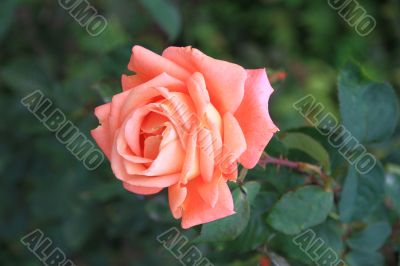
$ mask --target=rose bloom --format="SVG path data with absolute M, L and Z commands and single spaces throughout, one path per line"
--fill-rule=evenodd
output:
M 115 176 L 122 181 L 124 188 L 136 194 L 148 195 L 157 193 L 167 187 L 170 208 L 173 216 L 177 219 L 182 218 L 182 228 L 187 228 L 235 214 L 232 196 L 227 184 L 228 180 L 235 181 L 237 177 L 237 162 L 248 168 L 253 168 L 257 163 L 266 145 L 277 130 L 268 113 L 268 100 L 273 90 L 268 80 L 265 69 L 247 70 L 236 64 L 214 59 L 191 47 L 168 47 L 160 56 L 140 46 L 134 46 L 128 68 L 136 75 L 122 75 L 122 92 L 113 96 L 112 101 L 96 108 L 95 114 L 101 125 L 92 131 L 92 135 L 109 160 Z

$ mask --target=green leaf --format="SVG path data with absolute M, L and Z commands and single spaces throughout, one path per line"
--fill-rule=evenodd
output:
M 250 204 L 252 204 L 255 198 L 259 192 L 261 187 L 259 183 L 255 181 L 249 181 L 251 182 L 247 182 L 243 185 L 243 189 L 247 196 L 247 199 Z
M 374 251 L 372 252 L 368 252 L 355 250 L 350 252 L 349 252 L 345 258 L 345 261 L 351 266 L 383 266 L 384 264 L 384 260 L 383 256 L 379 253 Z
M 326 222 L 310 229 L 305 230 L 299 234 L 291 237 L 293 242 L 296 246 L 298 250 L 290 252 L 293 254 L 288 254 L 288 257 L 290 257 L 297 252 L 300 251 L 307 255 L 308 258 L 315 262 L 316 265 L 336 265 L 343 251 L 343 246 L 342 239 L 343 231 L 340 223 L 332 219 L 328 219 Z M 326 262 L 329 258 L 332 259 L 331 264 Z M 298 256 L 300 260 L 303 257 Z
M 360 142 L 375 142 L 384 140 L 392 135 L 398 120 L 399 112 L 399 106 L 396 95 L 391 85 L 387 83 L 383 83 L 373 82 L 365 78 L 362 74 L 360 69 L 355 64 L 348 64 L 341 72 L 338 79 L 340 110 L 343 125 Z
M 250 208 L 249 199 L 256 197 L 249 192 L 256 193 L 255 185 L 251 183 L 250 188 L 246 188 L 247 192 L 247 195 L 245 194 L 238 188 L 234 190 L 233 195 L 235 210 L 235 214 L 222 219 L 211 222 L 203 225 L 202 227 L 200 236 L 195 240 L 196 242 L 209 241 L 225 241 L 232 240 L 239 236 L 246 227 L 249 221 L 250 217 Z
M 395 173 L 387 173 L 385 177 L 385 193 L 387 198 L 388 198 L 392 205 L 398 216 L 400 216 L 400 175 L 399 175 Z
M 311 259 L 307 254 L 307 253 L 300 249 L 298 245 L 295 244 L 293 240 L 295 236 L 291 236 L 280 233 L 276 233 L 273 237 L 270 237 L 270 241 L 268 242 L 268 246 L 272 248 L 275 252 L 277 252 L 283 256 L 291 262 L 295 261 L 289 265 L 312 265 L 313 263 Z
M 330 144 L 331 140 L 321 133 L 321 129 L 313 127 L 304 126 L 306 127 L 302 127 L 290 130 L 290 132 L 296 132 L 305 134 L 309 136 L 320 143 L 324 148 L 328 152 L 330 161 L 330 168 L 331 172 L 327 174 L 330 174 L 332 178 L 341 177 L 346 173 L 347 169 L 344 167 L 347 163 L 344 157 L 340 154 L 338 149 L 334 147 Z M 304 156 L 297 159 L 299 160 L 303 160 Z M 291 156 L 293 157 L 293 152 Z M 293 158 L 295 160 L 298 158 Z
M 360 232 L 354 234 L 346 241 L 347 245 L 353 249 L 368 251 L 374 251 L 379 249 L 385 242 L 391 233 L 391 225 L 386 222 L 380 222 L 378 223 L 370 224 Z
M 336 253 L 336 254 L 340 255 L 343 252 L 344 246 L 342 239 L 343 234 L 343 230 L 340 222 L 332 219 L 327 219 L 327 221 L 317 226 L 312 228 L 318 237 L 319 237 L 323 240 L 324 240 L 326 246 L 333 249 Z
M 324 191 L 323 189 L 317 186 L 306 186 L 295 191 L 286 193 L 272 208 L 267 218 L 267 222 L 275 229 L 283 233 L 291 235 L 300 233 L 303 230 L 321 223 L 326 219 L 333 206 L 333 193 Z
M 262 217 L 263 213 L 270 208 L 277 199 L 277 194 L 272 192 L 265 192 L 263 191 L 256 195 L 256 197 L 253 201 L 248 197 L 251 204 L 251 216 L 249 221 L 244 231 L 229 245 L 231 250 L 236 251 L 240 253 L 244 253 L 255 249 L 263 243 L 273 234 L 273 230 L 268 227 L 264 222 L 264 220 Z M 256 186 L 248 183 L 256 183 L 254 182 L 249 182 L 245 185 L 254 187 Z
M 231 249 L 243 253 L 256 249 L 259 246 L 266 241 L 271 232 L 267 227 L 263 221 L 261 215 L 253 215 L 253 212 L 245 229 L 239 236 L 230 246 Z
M 339 204 L 340 219 L 344 222 L 349 222 L 362 219 L 367 216 L 382 203 L 384 196 L 384 173 L 381 166 L 378 162 L 373 169 L 366 174 L 361 174 L 353 167 L 349 168 Z
M 276 136 L 278 135 L 273 135 L 273 136 L 267 146 L 265 151 L 270 155 L 276 157 L 282 156 L 287 157 L 288 151 L 287 146 Z
M 153 19 L 158 25 L 168 36 L 170 41 L 172 41 L 176 39 L 181 30 L 181 17 L 178 8 L 169 0 L 140 0 L 140 2 L 145 9 L 149 12 Z
M 349 170 L 343 186 L 343 187 L 339 203 L 339 209 L 340 217 L 341 221 L 346 222 L 352 221 L 351 220 L 354 210 L 357 196 L 358 182 L 357 171 L 353 167 L 349 169 Z
M 286 259 L 280 256 L 273 252 L 269 252 L 268 255 L 268 256 L 272 263 L 273 261 L 273 265 L 286 266 L 290 266 L 290 265 L 286 260 Z
M 252 205 L 253 208 L 254 206 L 254 211 L 258 213 L 264 213 L 270 209 L 276 202 L 279 198 L 279 196 L 276 192 L 266 191 L 261 191 L 257 196 L 257 197 Z
M 325 149 L 320 143 L 309 136 L 305 134 L 301 133 L 284 133 L 284 138 L 280 140 L 289 148 L 301 150 L 302 151 L 309 155 L 314 159 L 319 162 L 320 162 L 324 169 L 328 172 L 330 172 L 330 164 L 329 155 Z
M 266 181 L 269 187 L 273 188 L 280 194 L 284 194 L 287 190 L 292 190 L 304 184 L 306 180 L 299 173 L 287 168 L 279 168 L 273 165 L 267 165 L 265 171 Z

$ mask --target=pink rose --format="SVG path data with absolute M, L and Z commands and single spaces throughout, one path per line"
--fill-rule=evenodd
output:
M 92 131 L 92 135 L 110 161 L 115 176 L 122 181 L 125 189 L 138 194 L 146 195 L 160 192 L 163 188 L 168 188 L 169 203 L 173 216 L 177 219 L 182 218 L 182 227 L 187 228 L 225 217 L 234 213 L 232 196 L 227 184 L 227 180 L 235 181 L 237 177 L 237 161 L 247 168 L 253 168 L 257 163 L 264 149 L 273 135 L 278 130 L 268 115 L 268 100 L 273 90 L 268 80 L 265 69 L 247 70 L 236 64 L 214 59 L 191 47 L 169 47 L 160 56 L 140 46 L 134 46 L 128 68 L 137 74 L 129 76 L 122 75 L 122 92 L 113 96 L 112 101 L 96 108 L 95 113 L 101 125 Z

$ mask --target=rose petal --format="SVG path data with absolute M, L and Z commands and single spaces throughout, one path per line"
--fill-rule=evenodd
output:
M 134 89 L 144 89 L 152 87 L 164 87 L 168 89 L 168 91 L 179 92 L 185 92 L 187 91 L 185 83 L 178 79 L 166 73 L 161 73 L 155 77 L 135 87 Z
M 154 79 L 153 79 L 146 83 L 140 85 L 136 87 L 132 90 L 126 91 L 127 95 L 122 108 L 121 112 L 123 117 L 127 116 L 131 111 L 147 104 L 154 98 L 161 95 L 162 91 L 168 91 L 167 87 L 162 87 L 161 83 L 169 87 L 174 87 L 171 85 L 181 86 L 177 84 L 183 84 L 169 76 L 165 74 L 163 74 Z
M 205 182 L 201 180 L 199 180 L 197 187 L 198 192 L 201 197 L 205 203 L 209 204 L 211 207 L 215 207 L 219 197 L 219 183 L 221 178 L 221 174 L 220 171 L 215 171 L 212 180 L 209 182 Z
M 142 187 L 134 186 L 127 183 L 123 183 L 123 187 L 127 190 L 134 193 L 144 195 L 148 195 L 155 194 L 161 191 L 163 188 Z
M 212 136 L 210 130 L 204 129 L 206 128 L 202 128 L 199 130 L 198 141 L 199 148 L 200 162 L 200 169 L 201 175 L 204 181 L 206 182 L 210 182 L 213 176 L 214 166 L 214 154 L 212 140 Z
M 121 114 L 121 110 L 130 92 L 130 90 L 114 95 L 112 98 L 110 109 L 109 122 L 110 135 L 114 137 L 115 130 L 119 128 L 122 124 L 125 116 Z
M 95 116 L 98 118 L 100 125 L 96 128 L 90 131 L 92 136 L 95 140 L 98 145 L 102 150 L 108 159 L 110 158 L 111 153 L 111 149 L 112 139 L 110 135 L 109 128 L 108 120 L 107 119 L 110 113 L 111 104 L 107 103 L 102 105 L 95 108 Z
M 204 117 L 203 116 L 206 111 L 207 107 L 210 103 L 210 99 L 206 86 L 204 78 L 202 74 L 198 72 L 196 72 L 188 79 L 187 83 L 187 87 L 190 95 L 196 107 L 197 112 L 200 117 Z
M 223 150 L 223 158 L 230 158 L 232 163 L 237 160 L 240 156 L 246 149 L 247 145 L 246 144 L 246 140 L 239 124 L 235 117 L 230 113 L 225 113 L 223 120 L 224 127 Z
M 186 69 L 167 59 L 143 47 L 135 45 L 132 49 L 132 53 L 130 61 L 128 65 L 128 69 L 137 73 L 145 75 L 147 77 L 154 77 L 164 72 L 181 80 L 185 80 L 191 75 Z
M 178 174 L 172 174 L 168 175 L 164 175 L 153 177 L 146 176 L 140 175 L 133 175 L 129 176 L 129 178 L 123 181 L 125 182 L 132 185 L 146 187 L 158 187 L 163 188 L 168 187 L 178 182 L 179 180 L 180 175 Z
M 235 213 L 233 201 L 231 193 L 227 184 L 224 179 L 220 179 L 220 181 L 218 184 L 218 199 L 214 207 L 212 207 L 204 201 L 197 191 L 197 185 L 196 180 L 189 182 L 187 196 L 183 206 L 182 221 L 182 228 L 186 229 L 196 225 L 210 222 L 219 219 L 226 217 Z
M 168 120 L 165 116 L 158 113 L 150 112 L 146 117 L 141 126 L 141 130 L 146 133 L 154 133 L 159 132 L 164 126 L 165 128 L 165 124 Z
M 168 193 L 169 205 L 174 218 L 177 219 L 181 218 L 182 214 L 182 205 L 187 195 L 187 189 L 186 187 L 182 187 L 178 182 L 177 184 L 173 185 L 168 188 Z
M 246 78 L 246 71 L 241 66 L 231 63 L 209 57 L 198 50 L 190 47 L 170 47 L 163 51 L 162 56 L 178 64 L 187 69 L 194 70 L 203 74 L 211 100 L 215 107 L 222 113 L 229 112 L 234 113 L 241 103 L 244 93 L 244 86 Z
M 129 75 L 131 76 L 126 75 L 122 75 L 121 78 L 121 83 L 123 92 L 124 91 L 129 90 L 147 81 L 148 80 L 143 77 L 142 77 L 139 75 Z
M 123 159 L 118 153 L 115 145 L 114 145 L 111 156 L 111 165 L 113 172 L 116 177 L 124 182 L 134 186 L 144 187 L 151 188 L 162 188 L 167 187 L 174 184 L 178 182 L 181 174 L 159 175 L 161 176 L 152 177 L 140 175 L 129 175 L 126 171 L 123 163 Z
M 98 119 L 100 123 L 102 123 L 107 119 L 110 114 L 111 109 L 111 105 L 110 103 L 106 103 L 106 104 L 101 105 L 95 108 L 95 112 L 94 110 L 95 115 Z
M 223 147 L 222 140 L 223 129 L 222 126 L 223 126 L 222 119 L 220 115 L 213 105 L 209 105 L 205 114 L 205 120 L 208 127 L 211 131 L 213 147 L 214 155 L 214 163 L 215 165 L 220 164 L 222 156 L 222 145 Z
M 166 128 L 163 134 L 163 138 L 160 145 L 160 152 L 147 170 L 143 171 L 143 175 L 153 176 L 170 174 L 177 173 L 182 169 L 182 167 L 185 155 L 177 135 L 171 124 L 168 123 Z
M 241 105 L 235 114 L 246 139 L 247 149 L 241 156 L 239 161 L 245 168 L 253 168 L 257 163 L 263 151 L 273 135 L 278 129 L 274 124 L 271 119 L 268 112 L 268 101 L 273 90 L 268 80 L 265 69 L 259 69 L 255 70 L 247 70 L 248 76 L 245 86 L 245 94 Z M 253 115 L 249 119 L 249 114 Z
M 144 157 L 146 158 L 155 159 L 159 151 L 160 144 L 162 140 L 162 137 L 158 135 L 159 136 L 151 136 L 146 138 L 144 142 Z
M 91 134 L 93 138 L 104 153 L 108 159 L 110 159 L 111 151 L 111 139 L 109 135 L 109 130 L 103 125 L 104 126 L 99 126 L 91 131 Z
M 126 122 L 125 126 L 124 127 L 124 136 L 127 143 L 130 148 L 134 154 L 138 156 L 142 156 L 142 150 L 140 142 L 140 131 L 141 125 L 145 116 L 151 111 L 145 108 L 137 108 L 131 115 Z
M 197 131 L 193 130 L 188 139 L 188 143 L 187 143 L 185 160 L 183 165 L 182 172 L 181 177 L 182 175 L 181 182 L 183 184 L 187 184 L 188 181 L 200 175 L 199 158 L 199 151 L 197 147 Z
M 226 180 L 236 181 L 238 176 L 238 167 L 236 162 L 234 163 L 229 165 L 227 169 L 222 169 L 225 171 L 221 173 Z
M 134 163 L 149 163 L 153 161 L 153 160 L 148 158 L 144 158 L 140 156 L 135 156 L 129 148 L 124 137 L 123 132 L 124 131 L 119 131 L 116 138 L 116 147 L 118 154 L 122 156 L 123 159 Z
M 181 142 L 183 149 L 186 150 L 187 139 L 189 135 L 191 128 L 200 122 L 196 119 L 192 119 L 197 117 L 195 113 L 195 108 L 193 103 L 188 95 L 182 93 L 176 92 L 166 92 L 162 95 L 167 99 L 160 103 L 162 114 L 166 115 L 175 128 Z
M 143 164 L 138 163 L 134 163 L 130 161 L 126 160 L 123 161 L 123 162 L 125 169 L 126 173 L 130 175 L 140 175 L 144 170 L 145 172 L 146 168 Z
M 176 92 L 166 92 L 163 96 L 167 99 L 162 102 L 161 106 L 166 114 L 171 120 L 177 128 L 181 128 L 189 133 L 192 126 L 192 116 L 195 115 L 195 109 L 193 103 L 188 95 L 182 93 Z

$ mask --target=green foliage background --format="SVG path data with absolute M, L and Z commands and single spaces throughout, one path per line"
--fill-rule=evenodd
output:
M 248 173 L 244 187 L 248 190 L 247 198 L 235 184 L 238 205 L 242 210 L 236 220 L 225 222 L 239 230 L 237 239 L 224 241 L 223 227 L 211 223 L 202 229 L 202 236 L 196 244 L 215 265 L 257 265 L 261 255 L 272 257 L 281 256 L 292 265 L 313 265 L 310 259 L 291 240 L 301 230 L 310 228 L 351 265 L 399 265 L 400 235 L 400 137 L 398 97 L 400 85 L 400 2 L 395 0 L 358 1 L 377 20 L 377 26 L 368 37 L 361 37 L 324 1 L 290 0 L 189 0 L 183 1 L 155 0 L 90 0 L 92 5 L 107 18 L 108 26 L 100 36 L 92 37 L 54 0 L 2 0 L 0 4 L 0 219 L 0 265 L 41 265 L 40 261 L 20 243 L 20 238 L 38 227 L 78 265 L 181 265 L 157 240 L 156 236 L 172 226 L 180 226 L 170 215 L 165 193 L 146 198 L 126 192 L 113 176 L 108 161 L 95 171 L 87 171 L 20 102 L 21 98 L 37 89 L 41 90 L 87 135 L 98 124 L 93 115 L 93 108 L 108 100 L 110 95 L 120 90 L 120 75 L 125 72 L 132 46 L 137 43 L 159 53 L 169 45 L 192 45 L 212 56 L 241 64 L 247 68 L 267 67 L 270 73 L 283 70 L 289 74 L 286 80 L 274 84 L 275 92 L 270 101 L 271 115 L 282 132 L 272 140 L 266 151 L 272 155 L 331 167 L 330 175 L 342 189 L 328 195 L 305 175 L 282 167 L 269 166 L 265 169 L 258 167 Z M 311 94 L 346 125 L 381 162 L 369 175 L 359 175 L 291 105 L 306 94 Z M 351 67 L 343 68 L 350 58 L 360 62 L 363 74 L 372 80 L 385 81 L 393 85 L 375 83 L 373 90 L 353 83 L 352 78 L 360 74 Z M 306 142 L 311 138 L 323 147 L 323 152 L 307 153 L 293 143 L 297 139 Z M 191 239 L 198 238 L 200 227 L 184 232 Z M 320 161 L 316 158 L 329 158 L 329 162 Z M 295 133 L 290 141 L 284 138 Z

